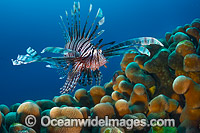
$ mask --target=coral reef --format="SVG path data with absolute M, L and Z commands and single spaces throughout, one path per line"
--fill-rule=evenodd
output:
M 106 93 L 103 87 L 99 86 L 93 86 L 90 90 L 90 94 L 92 98 L 92 100 L 95 105 L 99 103 L 100 103 L 101 98 L 104 96 L 105 96 Z
M 190 78 L 182 75 L 182 76 L 177 77 L 174 81 L 173 86 L 173 90 L 178 94 L 184 94 L 185 98 L 185 105 L 181 114 L 180 119 L 181 125 L 180 123 L 179 128 L 181 131 L 183 130 L 187 132 L 190 132 L 187 130 L 192 130 L 189 128 L 194 128 L 192 129 L 199 132 L 200 130 L 197 128 L 199 128 L 200 116 L 200 85 L 195 82 Z
M 1 128 L 2 121 L 3 117 L 2 119 L 2 115 L 0 111 L 0 126 Z
M 28 101 L 30 102 L 25 102 L 21 104 L 17 110 L 16 119 L 17 122 L 22 124 L 25 125 L 26 125 L 26 124 L 25 120 L 28 115 L 34 115 L 36 118 L 37 123 L 32 128 L 37 132 L 41 131 L 40 130 L 40 126 L 41 112 L 41 108 L 34 102 Z
M 65 119 L 63 118 L 74 119 L 82 119 L 83 117 L 82 113 L 80 112 L 82 111 L 78 111 L 80 110 L 74 107 L 65 107 L 61 108 L 57 107 L 55 107 L 51 109 L 50 113 L 50 117 L 54 119 L 58 118 L 62 118 Z M 57 126 L 58 127 L 48 127 L 48 132 L 65 132 L 76 133 L 81 131 L 82 127 L 75 126 L 75 122 L 73 126 L 64 127 L 66 126 L 61 127 Z
M 148 109 L 148 105 L 149 99 L 146 89 L 146 87 L 142 84 L 139 83 L 135 85 L 131 94 L 129 101 L 130 108 L 132 113 L 134 114 L 135 113 L 140 113 L 144 112 L 146 113 Z
M 92 117 L 92 118 L 96 118 L 94 117 L 98 116 L 98 118 L 104 118 L 106 116 L 110 117 L 108 118 L 113 118 L 115 115 L 114 107 L 109 103 L 100 103 L 96 105 L 95 104 L 94 108 L 91 109 Z
M 129 108 L 129 105 L 127 101 L 123 99 L 119 99 L 121 100 L 118 100 L 115 104 L 116 111 L 119 117 L 122 117 L 127 114 L 130 114 L 131 112 Z
M 151 119 L 166 118 L 170 117 L 169 116 L 169 112 L 170 113 L 176 110 L 177 109 L 179 104 L 178 103 L 176 100 L 168 98 L 167 96 L 161 94 L 150 101 L 149 106 L 148 118 Z
M 150 56 L 135 53 L 134 50 L 128 50 L 124 55 L 120 63 L 121 69 L 115 72 L 110 80 L 102 86 L 94 86 L 87 90 L 83 88 L 78 89 L 73 96 L 69 94 L 64 94 L 59 96 L 55 96 L 51 101 L 46 99 L 34 101 L 26 101 L 22 103 L 17 103 L 10 106 L 10 108 L 4 104 L 0 105 L 0 132 L 5 133 L 9 131 L 15 133 L 19 132 L 42 133 L 48 132 L 52 133 L 59 132 L 83 133 L 98 132 L 110 133 L 115 132 L 121 133 L 144 132 L 154 133 L 173 132 L 200 132 L 199 124 L 200 122 L 200 41 L 200 19 L 195 19 L 191 24 L 187 24 L 183 26 L 179 26 L 171 32 L 166 32 L 164 39 L 160 39 L 164 46 L 152 44 L 145 46 L 150 52 Z M 83 120 L 89 119 L 93 121 L 96 117 L 103 118 L 106 116 L 115 120 L 145 120 L 147 123 L 154 119 L 175 119 L 175 127 L 165 126 L 159 126 L 159 123 L 155 123 L 155 127 L 150 127 L 143 125 L 133 126 L 133 124 L 112 126 L 110 121 L 103 126 L 84 126 L 86 127 L 78 126 L 74 124 L 70 127 L 55 127 L 51 126 L 45 127 L 41 126 L 40 121 L 42 116 L 48 116 L 52 119 L 64 118 L 71 119 L 75 119 L 79 118 Z M 34 115 L 38 122 L 32 128 L 26 127 L 25 118 L 29 115 Z
M 137 83 L 141 83 L 145 85 L 147 87 L 145 88 L 149 88 L 155 85 L 155 82 L 153 78 L 149 75 L 145 74 L 144 70 L 140 68 L 138 64 L 135 62 L 131 62 L 131 64 L 130 62 L 126 68 L 125 73 L 128 79 L 132 82 Z
M 36 131 L 31 128 L 25 126 L 19 123 L 14 123 L 16 124 L 12 124 L 9 129 L 9 133 L 16 133 L 25 132 L 32 133 L 36 133 Z
M 128 50 L 126 54 L 124 56 L 120 64 L 121 66 L 122 71 L 125 71 L 126 68 L 129 63 L 133 62 L 135 57 L 135 56 L 138 54 L 133 51 L 135 50 Z
M 1 104 L 0 107 L 0 111 L 5 115 L 9 113 L 10 111 L 9 107 L 3 104 Z
M 8 131 L 11 124 L 12 126 L 12 124 L 17 122 L 16 117 L 17 113 L 15 112 L 12 112 L 8 113 L 5 117 L 6 128 Z

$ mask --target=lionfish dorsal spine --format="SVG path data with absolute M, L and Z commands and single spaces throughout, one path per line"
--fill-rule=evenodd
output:
M 78 3 L 76 2 L 75 1 L 73 6 L 74 12 L 74 18 L 75 22 L 74 26 L 75 38 L 74 36 L 75 40 L 78 39 L 79 35 L 78 30 L 79 25 L 78 27 L 78 19 L 77 21 L 78 14 L 77 16 L 78 12 Z
M 79 38 L 81 38 L 81 23 L 80 10 L 80 2 L 78 2 L 78 19 L 79 23 L 78 27 L 79 25 L 78 34 Z
M 84 38 L 86 29 L 88 22 L 89 18 L 92 8 L 92 4 L 90 4 L 89 10 L 86 20 L 83 30 L 81 38 Z
M 62 24 L 60 22 L 59 24 L 62 30 L 63 35 L 64 37 L 65 43 L 69 42 L 70 36 L 70 35 L 63 20 L 63 18 L 61 15 L 60 17 Z
M 86 38 L 90 40 L 92 36 L 93 34 L 94 36 L 95 31 L 98 29 L 99 25 L 99 23 L 97 24 L 92 34 L 90 35 L 91 32 L 95 23 L 97 18 L 101 18 L 103 15 L 103 10 L 102 12 L 101 8 L 99 8 L 95 17 L 95 19 L 94 19 L 92 24 L 91 25 L 91 26 L 88 31 L 85 37 Z M 103 19 L 104 21 L 104 18 Z M 101 20 L 100 19 L 100 21 L 101 21 Z

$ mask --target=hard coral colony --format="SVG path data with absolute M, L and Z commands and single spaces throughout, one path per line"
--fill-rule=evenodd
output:
M 13 65 L 18 65 L 30 63 L 35 62 L 44 62 L 48 63 L 47 67 L 52 68 L 58 69 L 61 75 L 61 79 L 68 75 L 66 81 L 64 85 L 61 89 L 61 93 L 67 93 L 71 90 L 72 92 L 76 86 L 78 82 L 82 85 L 91 85 L 93 76 L 95 80 L 100 86 L 100 82 L 102 77 L 101 71 L 100 73 L 99 68 L 107 63 L 109 58 L 125 53 L 126 52 L 121 50 L 133 47 L 135 51 L 144 54 L 151 55 L 147 48 L 144 47 L 145 45 L 156 44 L 163 46 L 157 39 L 150 37 L 144 37 L 131 39 L 114 45 L 113 44 L 116 42 L 112 42 L 100 45 L 103 40 L 102 38 L 95 44 L 92 42 L 97 38 L 105 31 L 103 30 L 97 33 L 97 31 L 101 25 L 103 25 L 105 18 L 101 9 L 99 8 L 95 18 L 88 31 L 86 31 L 89 17 L 90 13 L 92 9 L 92 5 L 90 5 L 88 15 L 82 33 L 81 31 L 80 8 L 80 2 L 75 2 L 73 6 L 73 10 L 71 12 L 71 21 L 69 22 L 68 14 L 66 10 L 66 14 L 67 26 L 65 23 L 61 15 L 61 26 L 63 34 L 65 41 L 65 48 L 55 47 L 48 47 L 43 49 L 41 53 L 48 52 L 65 55 L 60 57 L 46 57 L 42 58 L 35 50 L 29 47 L 26 55 L 19 55 L 16 60 L 12 60 Z M 107 48 L 103 50 L 101 49 L 106 46 L 106 45 L 113 45 Z M 96 23 L 95 23 L 98 18 L 101 20 Z M 70 70 L 67 69 L 71 66 Z
M 60 69 L 63 77 L 67 74 L 65 69 L 71 64 L 73 68 L 69 70 L 65 88 L 62 92 L 66 92 L 76 86 L 76 81 L 81 80 L 83 84 L 91 81 L 91 73 L 96 74 L 96 80 L 100 79 L 97 73 L 101 72 L 97 69 L 105 64 L 109 57 L 124 53 L 124 56 L 120 64 L 122 69 L 115 72 L 112 79 L 103 86 L 94 86 L 88 91 L 83 88 L 76 90 L 74 97 L 68 94 L 56 96 L 51 100 L 26 101 L 23 103 L 16 103 L 9 108 L 5 105 L 0 105 L 0 132 L 28 132 L 32 133 L 41 132 L 48 132 L 52 133 L 59 132 L 70 132 L 75 133 L 82 132 L 102 132 L 106 133 L 117 132 L 171 132 L 200 132 L 199 126 L 200 120 L 200 55 L 200 19 L 196 19 L 190 24 L 178 27 L 172 32 L 167 32 L 164 39 L 160 39 L 160 42 L 152 38 L 142 38 L 132 39 L 115 45 L 103 50 L 100 49 L 107 44 L 100 45 L 101 39 L 95 46 L 92 41 L 96 38 L 95 34 L 104 19 L 101 19 L 90 35 L 90 33 L 97 18 L 102 16 L 102 12 L 100 8 L 93 23 L 86 34 L 87 20 L 81 34 L 80 21 L 80 4 L 75 2 L 72 14 L 72 23 L 68 25 L 68 31 L 65 31 L 67 27 L 63 24 L 63 30 L 66 42 L 65 48 L 49 47 L 45 48 L 43 52 L 61 53 L 64 57 L 49 57 L 42 58 L 32 49 L 27 50 L 28 54 L 20 56 L 12 62 L 17 65 L 35 62 L 47 62 L 49 67 Z M 90 120 L 96 117 L 103 118 L 106 116 L 116 119 L 144 119 L 148 122 L 153 119 L 175 119 L 175 127 L 161 126 L 150 127 L 138 126 L 130 129 L 124 126 L 82 127 L 78 127 L 74 125 L 71 127 L 43 127 L 38 123 L 30 128 L 24 123 L 26 115 L 34 115 L 39 122 L 44 115 L 53 119 L 62 118 L 74 118 L 87 119 L 90 115 Z M 122 49 L 133 47 L 133 50 L 121 51 Z M 104 62 L 100 62 L 100 57 L 105 58 Z M 101 31 L 96 35 L 100 37 Z M 91 13 L 91 5 L 88 13 Z M 161 45 L 154 45 L 156 43 Z

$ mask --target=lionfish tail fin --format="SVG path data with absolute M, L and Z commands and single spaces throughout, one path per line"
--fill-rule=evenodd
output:
M 146 55 L 150 56 L 150 54 L 149 50 L 145 47 L 143 46 L 147 45 L 154 44 L 162 46 L 165 46 L 162 43 L 155 38 L 151 37 L 139 37 L 141 38 L 136 38 L 130 39 L 126 41 L 119 43 L 104 50 L 103 51 L 104 54 L 107 55 L 112 55 L 113 52 L 118 51 L 123 49 L 132 48 L 137 52 L 142 54 L 146 54 Z
M 13 65 L 17 65 L 26 64 L 34 62 L 39 62 L 41 58 L 41 56 L 37 54 L 37 52 L 33 49 L 30 47 L 26 50 L 27 52 L 27 54 L 25 55 L 18 55 L 17 59 L 15 60 L 11 59 L 13 64 Z

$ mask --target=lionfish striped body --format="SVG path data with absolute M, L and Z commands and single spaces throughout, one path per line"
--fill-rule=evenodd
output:
M 29 47 L 26 55 L 18 55 L 17 60 L 12 60 L 13 65 L 18 65 L 30 63 L 35 62 L 45 62 L 49 64 L 45 67 L 53 68 L 57 69 L 61 75 L 60 79 L 62 79 L 67 75 L 66 81 L 64 85 L 61 89 L 61 93 L 67 93 L 71 90 L 72 92 L 78 83 L 82 85 L 91 85 L 93 81 L 93 77 L 95 79 L 96 83 L 100 85 L 102 75 L 99 68 L 107 63 L 108 59 L 115 56 L 120 55 L 125 53 L 125 49 L 130 48 L 135 49 L 135 51 L 144 54 L 151 55 L 147 48 L 144 47 L 145 45 L 156 44 L 163 46 L 157 39 L 150 37 L 144 37 L 131 39 L 114 45 L 115 41 L 100 45 L 103 39 L 100 39 L 94 46 L 94 40 L 100 36 L 104 31 L 104 30 L 97 32 L 100 26 L 104 24 L 105 18 L 103 15 L 102 11 L 100 7 L 95 18 L 89 29 L 87 30 L 88 21 L 90 13 L 92 9 L 92 5 L 90 5 L 89 12 L 85 23 L 83 29 L 81 29 L 80 12 L 80 2 L 75 2 L 73 6 L 73 10 L 71 10 L 71 20 L 69 23 L 69 16 L 66 10 L 66 23 L 61 15 L 61 23 L 60 25 L 62 29 L 65 41 L 65 48 L 55 47 L 48 47 L 43 49 L 41 53 L 48 52 L 64 55 L 60 57 L 42 57 L 33 49 Z M 107 48 L 102 50 L 103 47 L 108 45 L 113 45 L 113 46 Z M 96 20 L 99 18 L 101 19 L 96 23 Z

